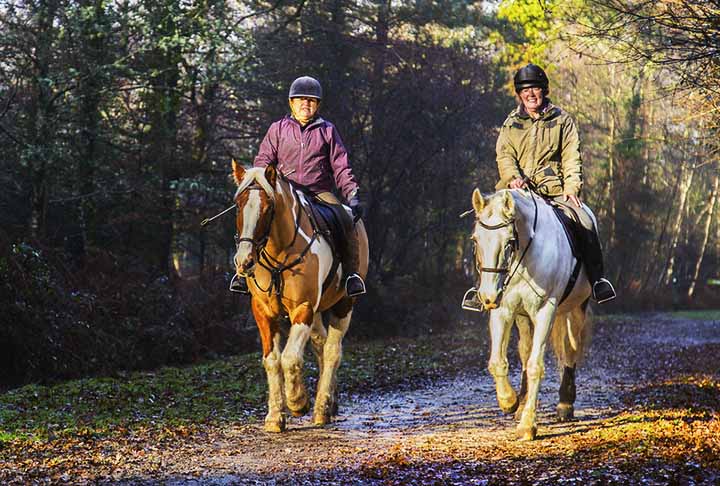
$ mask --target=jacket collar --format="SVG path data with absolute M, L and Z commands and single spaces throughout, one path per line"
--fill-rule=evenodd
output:
M 552 104 L 551 100 L 549 98 L 545 98 L 545 103 L 541 111 L 540 117 L 537 119 L 546 120 L 551 119 L 561 112 L 560 111 L 559 108 Z M 525 109 L 523 104 L 521 104 L 512 112 L 511 116 L 516 118 L 525 119 L 525 120 L 531 118 Z
M 325 121 L 320 115 L 316 115 L 315 118 L 303 127 L 291 114 L 287 114 L 285 118 L 289 120 L 293 123 L 297 125 L 301 130 L 306 130 L 317 125 L 322 125 Z

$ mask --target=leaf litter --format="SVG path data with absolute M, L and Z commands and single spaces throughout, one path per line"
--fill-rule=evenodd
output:
M 717 484 L 720 480 L 720 385 L 717 378 L 720 367 L 720 321 L 665 314 L 596 317 L 595 338 L 586 363 L 577 371 L 578 397 L 574 422 L 557 423 L 554 418 L 559 374 L 549 356 L 539 402 L 539 440 L 529 443 L 515 441 L 513 417 L 502 415 L 495 402 L 494 386 L 486 368 L 488 348 L 485 323 L 467 323 L 454 333 L 410 340 L 348 344 L 339 382 L 341 393 L 339 418 L 324 429 L 313 426 L 310 417 L 290 418 L 286 434 L 264 433 L 264 379 L 258 355 L 231 358 L 184 369 L 169 368 L 125 377 L 78 381 L 48 387 L 32 386 L 0 395 L 0 484 L 74 484 L 167 485 L 296 484 L 442 485 L 559 484 Z M 308 355 L 308 386 L 314 390 L 316 372 Z M 518 367 L 514 351 L 510 367 L 517 384 Z

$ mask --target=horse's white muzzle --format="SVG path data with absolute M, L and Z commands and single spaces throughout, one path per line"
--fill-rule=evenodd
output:
M 484 310 L 489 311 L 497 308 L 498 306 L 497 299 L 497 295 L 493 296 L 492 298 L 482 294 L 480 294 L 480 301 L 482 304 Z
M 255 267 L 255 260 L 254 253 L 252 250 L 252 245 L 248 243 L 239 243 L 237 251 L 234 260 L 237 273 L 240 275 L 249 276 L 253 275 Z
M 478 291 L 478 297 L 485 311 L 489 311 L 499 307 L 503 292 L 503 279 L 487 279 L 493 282 L 482 282 L 479 290 Z M 488 284 L 486 288 L 484 288 L 484 284 Z

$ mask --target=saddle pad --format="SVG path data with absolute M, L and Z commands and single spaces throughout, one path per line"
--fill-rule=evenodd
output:
M 313 198 L 310 201 L 311 212 L 312 216 L 315 221 L 317 228 L 322 234 L 327 236 L 330 243 L 333 248 L 333 253 L 338 257 L 340 249 L 344 248 L 345 242 L 345 231 L 339 217 L 336 213 L 336 209 L 332 206 Z M 345 210 L 340 207 L 339 210 Z
M 551 205 L 564 230 L 569 242 L 573 256 L 580 262 L 582 254 L 580 250 L 581 232 L 585 230 L 577 219 L 572 219 L 566 213 L 561 206 Z M 572 215 L 576 218 L 578 216 Z

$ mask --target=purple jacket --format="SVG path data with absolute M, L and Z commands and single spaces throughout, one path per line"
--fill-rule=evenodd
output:
M 261 144 L 254 162 L 254 167 L 264 167 L 272 163 L 278 163 L 278 169 L 292 181 L 304 187 L 312 193 L 331 192 L 336 185 L 346 200 L 350 199 L 359 188 L 350 167 L 346 150 L 335 126 L 319 116 L 302 130 L 300 124 L 288 114 L 271 125 Z

